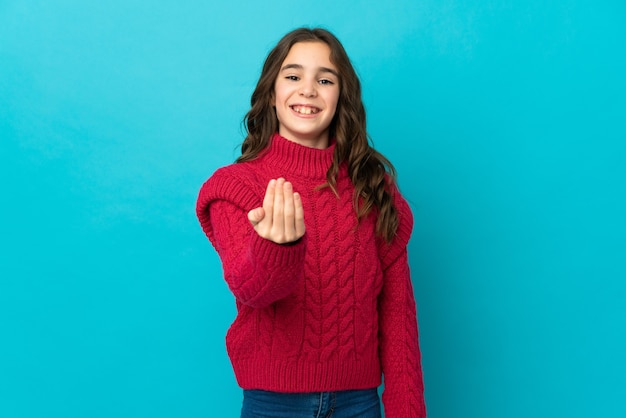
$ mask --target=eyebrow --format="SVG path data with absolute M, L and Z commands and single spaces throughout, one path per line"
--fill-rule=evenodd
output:
M 298 64 L 288 64 L 284 66 L 283 66 L 280 71 L 284 71 L 288 69 L 294 69 L 303 70 L 304 68 L 302 65 Z M 320 72 L 330 73 L 334 75 L 339 78 L 339 76 L 338 72 L 330 68 L 324 67 L 319 67 L 318 70 Z

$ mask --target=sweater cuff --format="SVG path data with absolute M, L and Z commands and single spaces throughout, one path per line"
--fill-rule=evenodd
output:
M 268 272 L 274 271 L 278 269 L 283 270 L 289 270 L 295 267 L 301 266 L 304 259 L 306 247 L 306 234 L 299 240 L 290 245 L 279 244 L 261 237 L 254 232 L 251 236 L 251 246 L 250 244 L 251 257 L 256 260 Z
M 254 308 L 263 308 L 292 294 L 301 283 L 303 276 L 304 268 L 303 268 L 306 249 L 306 235 L 297 243 L 291 246 L 280 245 L 254 234 L 251 238 L 249 249 L 249 257 L 252 262 L 251 265 L 256 266 L 255 280 L 256 284 L 248 288 L 245 293 L 240 294 L 242 302 Z

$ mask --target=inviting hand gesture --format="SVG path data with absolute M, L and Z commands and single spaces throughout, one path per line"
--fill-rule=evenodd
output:
M 248 218 L 255 230 L 261 237 L 272 241 L 279 244 L 284 244 L 296 241 L 304 235 L 305 229 L 303 208 L 301 198 L 298 193 L 293 192 L 293 187 L 291 183 L 280 177 L 278 180 L 272 179 L 268 184 L 262 207 L 255 208 L 248 213 Z

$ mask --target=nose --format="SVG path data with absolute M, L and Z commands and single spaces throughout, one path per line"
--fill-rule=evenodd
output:
M 303 81 L 303 82 L 300 88 L 299 94 L 304 97 L 315 97 L 317 94 L 317 87 L 316 82 L 311 80 L 312 81 Z

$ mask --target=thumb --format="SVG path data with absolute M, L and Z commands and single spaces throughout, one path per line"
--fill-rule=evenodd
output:
M 264 209 L 262 207 L 258 207 L 248 212 L 248 218 L 254 227 L 255 226 L 265 217 Z

